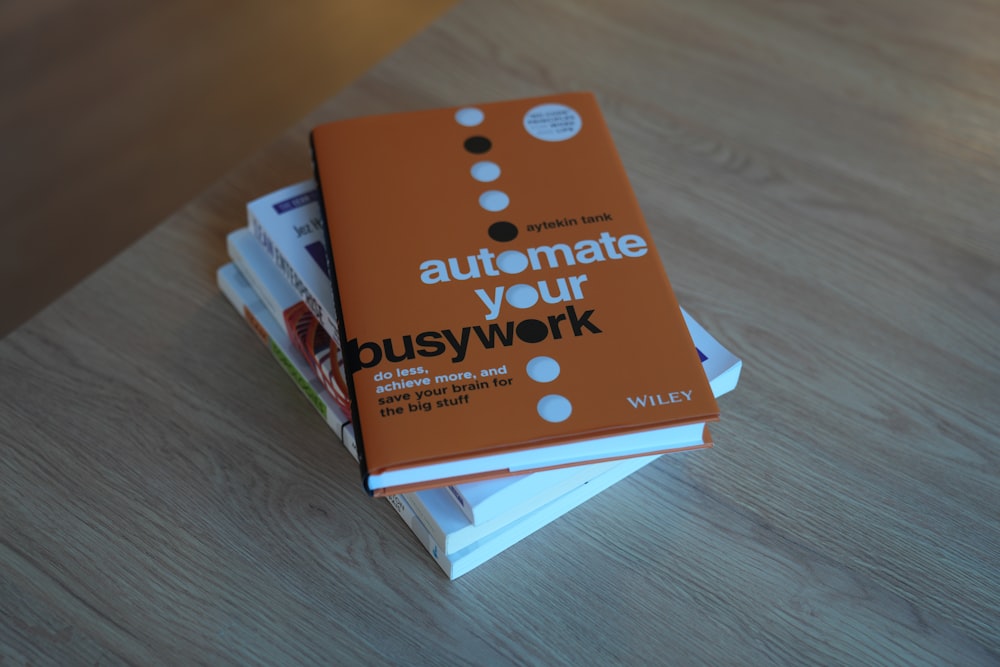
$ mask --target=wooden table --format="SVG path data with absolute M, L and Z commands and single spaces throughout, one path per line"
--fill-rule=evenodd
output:
M 1000 660 L 1000 203 L 1000 9 L 980 3 L 889 0 L 841 3 L 572 1 L 507 2 L 467 1 L 0 343 L 0 663 L 17 664 L 852 664 L 997 664 Z M 306 132 L 318 122 L 363 114 L 479 102 L 575 89 L 596 91 L 682 303 L 746 363 L 738 390 L 725 398 L 714 450 L 666 456 L 453 583 L 446 579 L 388 505 L 363 495 L 354 463 L 219 293 L 213 271 L 226 260 L 224 235 L 244 223 L 245 201 L 310 175 Z

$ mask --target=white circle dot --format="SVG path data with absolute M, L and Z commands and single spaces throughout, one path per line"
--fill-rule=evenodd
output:
M 473 178 L 480 182 L 491 182 L 499 178 L 501 171 L 500 167 L 495 163 L 488 161 L 481 161 L 473 165 L 470 171 Z
M 476 126 L 482 123 L 484 119 L 484 114 L 482 110 L 472 107 L 467 107 L 456 110 L 455 119 L 461 126 L 470 127 Z
M 479 198 L 479 203 L 482 208 L 488 211 L 497 212 L 506 209 L 509 204 L 509 198 L 507 194 L 498 190 L 490 190 L 481 194 Z
M 529 262 L 527 257 L 524 253 L 514 250 L 508 250 L 499 254 L 496 258 L 496 263 L 499 269 L 505 273 L 510 274 L 515 274 L 524 271 L 528 266 Z
M 540 417 L 549 422 L 555 423 L 562 422 L 569 418 L 572 412 L 572 404 L 568 399 L 560 395 L 554 394 L 549 394 L 540 399 L 537 405 L 537 410 Z
M 530 360 L 526 366 L 526 370 L 529 377 L 536 382 L 545 383 L 555 380 L 560 375 L 560 366 L 556 360 L 547 356 L 539 356 Z
M 514 307 L 523 309 L 532 307 L 538 300 L 539 296 L 538 292 L 533 286 L 524 284 L 516 284 L 507 289 L 505 298 L 510 305 Z

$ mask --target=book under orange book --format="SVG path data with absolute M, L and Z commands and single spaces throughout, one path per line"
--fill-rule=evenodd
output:
M 449 484 L 457 481 L 709 446 L 707 423 L 718 419 L 719 411 L 668 278 L 593 94 L 572 94 L 334 121 L 313 129 L 312 146 L 322 200 L 344 358 L 365 488 L 376 495 Z

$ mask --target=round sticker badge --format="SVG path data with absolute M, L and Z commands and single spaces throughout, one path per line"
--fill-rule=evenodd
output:
M 558 142 L 570 139 L 578 134 L 582 126 L 582 119 L 578 112 L 566 105 L 554 103 L 546 103 L 532 108 L 524 116 L 523 123 L 525 130 L 533 137 L 540 140 L 551 142 Z

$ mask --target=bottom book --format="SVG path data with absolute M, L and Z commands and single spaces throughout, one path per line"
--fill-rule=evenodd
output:
M 460 508 L 446 497 L 443 490 L 391 496 L 387 499 L 449 578 L 454 579 L 466 573 L 657 458 L 650 456 L 587 466 L 593 471 L 585 480 L 531 511 L 489 532 L 475 531 L 478 538 L 457 549 L 445 546 L 452 538 L 469 531 L 469 521 Z M 269 348 L 276 359 L 324 418 L 353 456 L 357 456 L 353 430 L 341 405 L 324 390 L 324 385 L 310 364 L 292 344 L 286 330 L 273 316 L 250 283 L 233 263 L 219 268 L 217 277 L 220 288 L 232 304 Z M 437 503 L 435 493 L 442 496 Z

